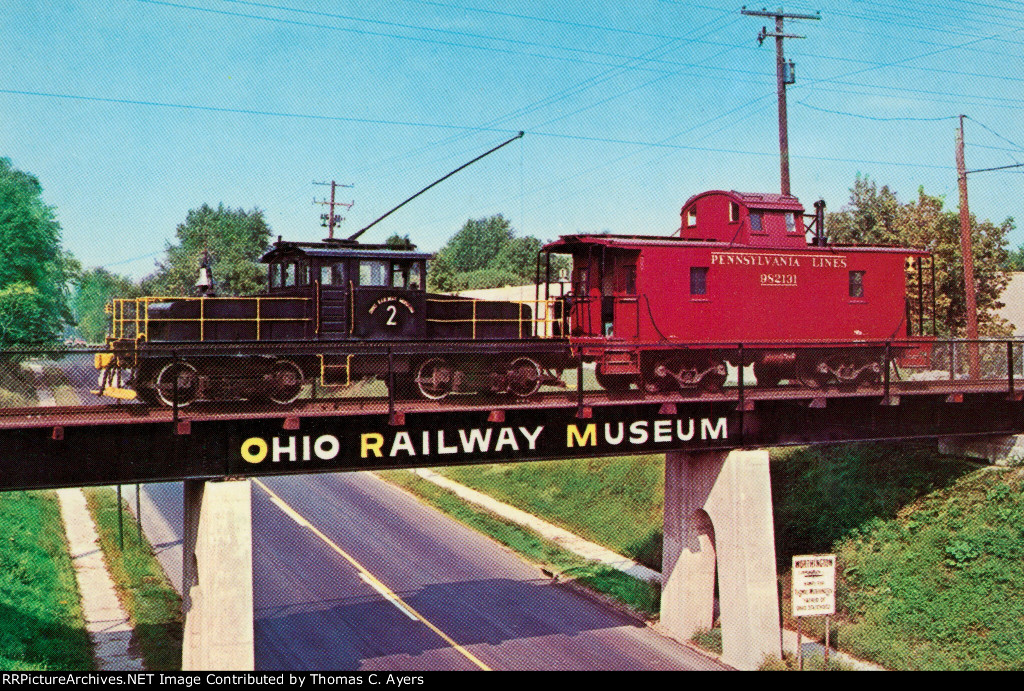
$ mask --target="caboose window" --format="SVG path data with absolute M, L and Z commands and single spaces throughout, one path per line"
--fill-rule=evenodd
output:
M 754 232 L 762 232 L 763 224 L 763 216 L 761 212 L 752 212 L 749 214 L 750 230 Z
M 729 222 L 734 223 L 738 222 L 740 214 L 739 204 L 735 202 L 729 202 Z
M 575 271 L 575 278 L 573 291 L 577 296 L 587 295 L 589 292 L 588 269 L 584 268 L 577 268 Z
M 690 267 L 690 291 L 691 295 L 706 295 L 707 291 L 707 281 L 708 267 Z
M 361 260 L 359 270 L 359 285 L 364 286 L 388 286 L 388 271 L 389 267 L 388 262 L 380 260 Z
M 849 271 L 849 296 L 855 298 L 864 298 L 864 287 L 863 282 L 865 271 Z
M 697 214 L 696 207 L 692 207 L 687 213 L 686 218 L 686 223 L 687 227 L 695 227 L 697 224 Z
M 786 230 L 788 233 L 792 233 L 796 232 L 796 220 L 795 213 L 791 212 L 787 212 L 785 215 L 786 226 Z
M 622 268 L 622 277 L 623 283 L 622 288 L 622 292 L 627 295 L 636 295 L 636 265 L 627 265 Z

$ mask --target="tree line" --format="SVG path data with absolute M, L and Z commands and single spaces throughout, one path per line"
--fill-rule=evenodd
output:
M 115 297 L 192 295 L 200 263 L 208 256 L 220 295 L 251 295 L 266 289 L 266 269 L 257 260 L 269 248 L 272 231 L 260 209 L 245 210 L 205 204 L 188 212 L 152 273 L 138 282 L 101 268 L 86 269 L 64 248 L 55 209 L 42 200 L 42 186 L 35 176 L 16 169 L 8 158 L 0 158 L 0 349 L 26 345 L 54 345 L 72 336 L 93 343 L 102 343 L 110 319 L 103 308 Z M 830 243 L 899 245 L 932 250 L 936 267 L 936 311 L 940 334 L 962 336 L 966 319 L 958 213 L 944 208 L 944 200 L 919 189 L 917 199 L 903 203 L 891 189 L 858 175 L 846 206 L 828 215 L 827 226 Z M 447 292 L 533 283 L 536 273 L 536 258 L 543 241 L 531 236 L 518 236 L 508 219 L 500 215 L 466 221 L 429 263 L 428 289 Z M 1011 327 L 995 314 L 1010 271 L 1024 270 L 1024 247 L 1008 250 L 1008 235 L 1015 227 L 1012 217 L 998 224 L 971 217 L 980 329 L 985 336 L 1007 335 Z M 409 246 L 409 236 L 392 235 L 385 243 L 397 248 Z M 553 263 L 553 275 L 570 264 L 564 256 Z M 917 280 L 911 271 L 907 281 Z

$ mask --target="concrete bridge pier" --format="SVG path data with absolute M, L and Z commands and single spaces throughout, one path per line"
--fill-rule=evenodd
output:
M 224 481 L 184 480 L 184 511 L 182 593 L 185 623 L 182 656 L 182 670 L 254 670 L 254 654 L 251 507 L 251 482 L 247 479 Z
M 781 657 L 779 607 L 768 455 L 766 450 L 737 450 L 690 453 L 674 452 L 666 454 L 663 564 L 662 572 L 661 627 L 679 640 L 689 640 L 698 629 L 712 627 L 716 573 L 722 626 L 723 661 L 741 670 L 757 669 L 766 655 Z

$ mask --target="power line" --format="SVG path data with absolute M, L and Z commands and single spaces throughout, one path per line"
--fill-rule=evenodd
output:
M 316 28 L 376 37 L 388 38 L 439 45 L 530 57 L 601 66 L 611 66 L 611 63 L 564 56 L 528 52 L 502 48 L 449 41 L 344 27 L 223 10 L 193 6 L 161 0 L 135 0 L 138 2 L 206 13 L 311 28 Z M 616 59 L 632 58 L 633 56 L 581 48 L 544 44 L 493 36 L 477 35 L 475 37 L 484 40 L 530 46 Z M 400 25 L 392 23 L 392 25 L 421 31 L 444 31 L 426 27 L 411 25 Z M 753 72 L 729 68 L 705 68 L 707 69 L 744 74 L 753 74 Z M 376 20 L 368 20 L 345 16 L 335 15 L 340 18 L 356 21 L 383 23 Z M 689 66 L 685 63 L 654 60 L 650 62 L 662 63 L 672 66 Z M 653 67 L 649 68 L 637 67 L 641 71 L 663 71 Z M 284 11 L 302 12 L 302 10 L 280 7 Z
M 797 104 L 813 110 L 839 115 L 841 115 L 879 122 L 914 121 L 926 122 L 956 119 L 957 116 L 945 116 L 929 118 L 903 117 L 879 117 L 834 110 L 811 105 L 802 101 L 798 101 Z
M 503 128 L 492 128 L 444 123 L 433 123 L 339 116 L 262 110 L 152 101 L 132 99 L 10 89 L 0 89 L 0 93 L 7 94 L 81 101 L 178 109 L 186 110 L 286 118 L 382 125 L 483 132 L 512 133 L 517 131 Z
M 1024 147 L 994 131 L 994 130 L 972 117 L 968 116 L 965 116 L 973 122 L 1005 142 L 1017 147 L 1018 150 L 1024 151 Z

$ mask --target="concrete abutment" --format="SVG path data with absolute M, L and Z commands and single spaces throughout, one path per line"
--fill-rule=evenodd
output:
M 253 603 L 251 482 L 247 479 L 216 482 L 189 480 L 184 482 L 183 572 L 182 592 L 185 621 L 182 655 L 182 670 L 254 670 L 254 607 Z
M 692 453 L 673 452 L 666 454 L 663 565 L 662 572 L 661 626 L 667 633 L 681 640 L 689 640 L 696 631 L 712 627 L 715 583 L 717 572 L 724 662 L 740 669 L 757 669 L 766 656 L 781 657 L 779 606 L 768 452 L 764 450 L 736 450 Z

